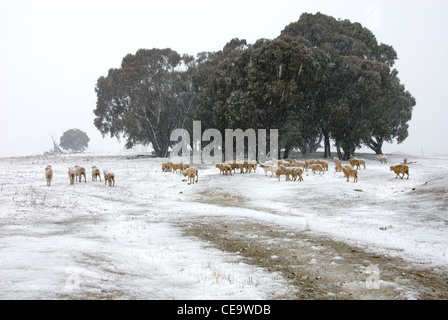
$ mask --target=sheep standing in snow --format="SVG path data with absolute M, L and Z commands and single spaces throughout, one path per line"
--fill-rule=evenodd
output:
M 115 176 L 113 172 L 110 172 L 106 170 L 104 170 L 103 173 L 105 181 L 105 186 L 108 182 L 110 187 L 115 185 Z
M 260 164 L 260 167 L 264 170 L 266 177 L 268 172 L 271 172 L 271 178 L 275 173 L 276 175 L 276 172 L 278 168 L 277 166 L 262 164 Z
M 86 183 L 86 171 L 84 167 L 81 167 L 78 165 L 75 166 L 76 176 L 76 181 L 82 182 L 82 178 L 83 176 Z
M 352 176 L 353 176 L 354 180 L 353 182 L 357 182 L 358 180 L 358 174 L 357 176 L 358 171 L 347 165 L 346 165 L 342 167 L 344 174 L 347 178 L 347 182 L 349 182 L 349 177 Z
M 100 182 L 101 180 L 100 170 L 95 166 L 92 166 L 92 181 L 97 181 L 98 176 L 99 178 Z
M 232 175 L 232 169 L 230 165 L 223 163 L 216 163 L 215 167 L 219 169 L 220 169 L 220 173 L 228 175 L 228 174 Z
M 335 171 L 337 172 L 341 172 L 342 170 L 342 164 L 340 160 L 338 158 L 334 157 L 333 160 L 335 164 Z
M 188 178 L 189 183 L 187 184 L 193 184 L 195 183 L 195 179 L 196 177 L 196 182 L 198 182 L 198 169 L 194 167 L 190 167 L 188 168 L 182 172 L 183 175 Z
M 70 184 L 73 185 L 75 181 L 76 177 L 76 169 L 74 168 L 68 168 L 68 175 L 70 180 Z
M 386 163 L 388 162 L 388 158 L 387 157 L 383 155 L 378 155 L 376 159 L 382 164 Z
M 365 170 L 366 168 L 365 160 L 364 159 L 352 158 L 348 160 L 348 161 L 352 167 L 356 169 L 360 169 L 360 167 L 362 164 Z
M 409 179 L 409 169 L 408 165 L 404 164 L 399 164 L 401 165 L 390 166 L 390 171 L 394 171 L 396 175 L 396 179 L 397 178 L 400 176 L 401 179 L 403 179 L 405 174 L 407 175 L 407 179 Z M 401 177 L 400 175 L 401 173 Z
M 48 187 L 49 185 L 50 187 L 51 183 L 53 177 L 53 173 L 51 165 L 47 165 L 47 167 L 45 169 L 45 176 L 47 184 Z
M 308 168 L 314 173 L 317 171 L 318 171 L 320 175 L 321 172 L 324 173 L 324 169 L 322 165 L 318 163 L 314 163 L 309 165 L 308 164 Z
M 165 162 L 163 163 L 162 164 L 162 171 L 164 172 L 168 172 L 172 170 L 172 166 L 171 168 L 172 162 Z

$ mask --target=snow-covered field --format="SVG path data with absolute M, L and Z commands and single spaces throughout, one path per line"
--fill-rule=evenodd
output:
M 237 255 L 221 251 L 196 238 L 183 236 L 177 223 L 204 217 L 247 218 L 327 236 L 375 252 L 448 271 L 448 158 L 409 157 L 410 179 L 395 179 L 395 174 L 389 171 L 389 165 L 401 163 L 404 155 L 388 155 L 390 163 L 382 166 L 373 155 L 366 155 L 367 168 L 359 170 L 359 183 L 347 182 L 341 173 L 335 173 L 332 160 L 328 172 L 322 175 L 305 173 L 303 182 L 288 182 L 264 175 L 260 168 L 256 173 L 222 176 L 214 166 L 199 166 L 199 183 L 188 185 L 180 174 L 162 173 L 160 164 L 167 159 L 133 157 L 129 155 L 108 155 L 83 154 L 42 157 L 0 158 L 0 299 L 274 299 L 289 293 L 292 285 L 280 274 L 241 262 Z M 90 175 L 92 165 L 115 172 L 116 182 L 114 187 L 105 186 L 104 181 L 92 182 Z M 77 164 L 87 168 L 87 181 L 70 185 L 66 169 Z M 52 185 L 47 187 L 44 176 L 44 167 L 52 164 L 54 175 Z

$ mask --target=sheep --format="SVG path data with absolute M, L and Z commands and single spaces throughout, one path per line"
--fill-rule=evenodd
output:
M 264 170 L 266 177 L 268 172 L 271 172 L 271 177 L 275 174 L 278 168 L 279 167 L 264 164 L 260 164 L 260 167 Z
M 335 171 L 337 172 L 341 172 L 342 170 L 342 164 L 340 160 L 338 158 L 334 157 L 333 160 L 335 164 Z
M 388 163 L 388 159 L 387 157 L 383 155 L 379 155 L 379 157 L 378 155 L 376 159 L 382 164 L 387 163 Z
M 187 184 L 195 183 L 195 176 L 196 178 L 196 182 L 198 182 L 198 169 L 194 167 L 190 167 L 182 172 L 183 175 L 188 178 L 189 183 Z
M 358 171 L 347 165 L 346 165 L 342 167 L 342 172 L 343 170 L 344 174 L 347 178 L 347 182 L 349 182 L 349 177 L 352 176 L 353 176 L 354 180 L 353 182 L 357 182 L 358 181 L 358 177 L 357 175 Z
M 68 168 L 68 175 L 70 180 L 70 184 L 73 185 L 76 178 L 76 169 L 74 168 Z
M 101 180 L 100 170 L 95 166 L 92 166 L 92 181 L 97 181 L 98 176 L 99 178 L 100 182 Z
M 365 160 L 364 159 L 352 158 L 348 160 L 348 161 L 353 168 L 360 169 L 360 167 L 362 164 L 365 170 L 366 168 Z
M 220 174 L 222 173 L 228 175 L 228 174 L 232 175 L 232 167 L 230 165 L 223 163 L 217 163 L 215 166 L 215 167 L 220 169 Z
M 292 159 L 288 159 L 290 158 L 286 159 L 278 160 L 277 164 L 278 166 L 282 165 L 286 166 L 285 167 L 290 165 L 292 161 L 293 160 Z M 292 160 L 290 161 L 288 160 Z
M 251 165 L 249 165 L 248 161 L 242 160 L 231 160 L 233 161 L 229 161 L 234 165 L 230 164 L 233 170 L 238 169 L 240 169 L 240 174 L 250 172 L 251 168 Z
M 364 159 L 362 159 L 358 158 L 358 166 L 359 168 L 361 164 L 365 170 L 366 168 L 366 164 Z
M 171 166 L 173 173 L 177 172 L 177 170 L 180 170 L 181 174 L 184 170 L 184 164 L 182 163 L 171 163 Z
M 289 174 L 287 174 L 286 169 L 287 168 L 283 165 L 280 165 L 277 169 L 275 173 L 278 178 L 278 181 L 280 181 L 280 179 L 281 175 L 285 175 L 286 179 L 286 181 L 290 181 L 291 179 L 289 178 Z
M 285 169 L 291 173 L 292 178 L 295 182 L 297 179 L 297 177 L 299 177 L 299 181 L 303 181 L 302 172 L 303 174 L 303 168 L 299 167 L 289 167 Z
M 82 182 L 82 176 L 84 176 L 85 183 L 86 181 L 86 171 L 84 167 L 81 167 L 78 165 L 75 166 L 76 176 L 76 181 Z
M 255 174 L 257 167 L 258 164 L 256 160 L 249 160 L 248 163 L 249 169 L 249 171 L 250 173 L 253 168 Z
M 171 168 L 172 162 L 165 162 L 163 163 L 162 164 L 162 171 L 164 172 L 168 172 L 172 170 L 172 166 Z
M 110 187 L 115 185 L 115 176 L 113 172 L 110 172 L 106 170 L 103 170 L 103 173 L 105 181 L 105 186 L 108 182 Z
M 236 160 L 230 160 L 228 161 L 227 161 L 223 164 L 229 165 L 235 174 L 235 170 L 239 167 L 238 166 L 236 162 Z
M 407 175 L 407 179 L 409 179 L 409 169 L 408 165 L 404 164 L 402 164 L 398 165 L 390 166 L 390 171 L 394 171 L 396 175 L 395 179 L 396 178 L 399 176 L 402 180 L 405 174 Z M 400 172 L 402 175 L 400 177 Z
M 305 164 L 305 169 L 308 171 L 309 166 L 316 163 L 316 160 L 312 159 L 306 159 L 308 160 L 304 160 Z
M 305 166 L 306 166 L 304 161 L 294 160 L 296 159 L 292 160 L 291 164 L 296 167 L 300 167 L 305 168 Z
M 48 187 L 49 185 L 50 187 L 51 183 L 53 177 L 53 173 L 51 165 L 47 165 L 47 167 L 45 169 L 45 176 L 47 184 Z
M 321 172 L 324 173 L 324 169 L 322 165 L 317 163 L 312 164 L 308 165 L 308 168 L 312 170 L 314 174 L 317 171 L 319 171 L 319 175 Z
M 249 173 L 251 171 L 251 167 L 248 162 L 249 161 L 244 160 L 240 160 L 239 163 L 237 160 L 237 164 L 238 164 L 240 169 L 240 173 Z
M 328 171 L 328 162 L 325 160 L 316 160 L 317 164 L 319 164 L 323 167 L 324 171 Z

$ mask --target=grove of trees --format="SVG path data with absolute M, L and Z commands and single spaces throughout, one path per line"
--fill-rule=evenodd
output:
M 216 127 L 224 135 L 224 129 L 279 129 L 279 146 L 284 150 L 283 156 L 287 157 L 290 150 L 297 148 L 306 156 L 323 144 L 325 157 L 331 157 L 331 146 L 335 147 L 339 159 L 347 159 L 354 155 L 356 149 L 362 146 L 368 146 L 378 154 L 382 153 L 383 142 L 404 141 L 408 135 L 408 126 L 416 101 L 400 81 L 397 70 L 393 68 L 398 56 L 392 46 L 378 43 L 373 33 L 359 24 L 318 13 L 301 15 L 299 20 L 286 26 L 276 39 L 259 39 L 252 45 L 241 39 L 231 39 L 220 52 L 199 52 L 196 57 L 179 54 L 171 49 L 141 49 L 124 57 L 120 67 L 109 70 L 107 75 L 99 78 L 95 89 L 97 96 L 94 124 L 103 135 L 124 137 L 129 148 L 136 144 L 152 145 L 157 156 L 167 156 L 170 148 L 174 142 L 169 141 L 171 132 L 178 127 L 192 132 L 192 120 L 201 120 L 203 130 Z

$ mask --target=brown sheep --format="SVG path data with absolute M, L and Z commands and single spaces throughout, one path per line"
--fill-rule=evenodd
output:
M 358 171 L 355 169 L 354 169 L 347 165 L 346 165 L 342 167 L 344 174 L 347 178 L 347 182 L 349 182 L 349 177 L 352 176 L 353 176 L 354 180 L 353 182 L 357 182 L 358 181 L 358 177 L 357 175 Z
M 303 181 L 302 172 L 303 174 L 303 169 L 299 167 L 291 167 L 286 170 L 291 169 L 291 175 L 293 180 L 296 181 L 298 176 L 299 180 L 299 181 Z
M 47 165 L 47 167 L 45 169 L 45 176 L 47 184 L 48 187 L 49 185 L 50 187 L 51 183 L 53 177 L 53 173 L 51 165 Z
M 73 185 L 76 178 L 76 169 L 74 168 L 67 168 L 69 169 L 68 171 L 68 175 L 70 180 L 70 184 Z
M 223 163 L 217 163 L 215 166 L 215 167 L 220 169 L 220 173 L 228 175 L 228 174 L 232 175 L 232 169 L 230 165 Z
M 100 170 L 95 166 L 92 166 L 92 181 L 97 181 L 98 176 L 99 178 L 100 182 L 101 180 Z
M 304 161 L 295 160 L 295 159 L 291 162 L 292 164 L 292 165 L 296 167 L 300 167 L 305 168 L 305 166 L 306 166 Z
M 403 179 L 403 178 L 405 174 L 407 175 L 407 179 L 409 179 L 409 169 L 408 165 L 404 164 L 399 164 L 401 165 L 390 166 L 390 171 L 394 171 L 396 175 L 396 179 L 399 175 L 401 179 Z M 400 176 L 400 174 L 401 174 L 403 175 Z
M 198 182 L 198 169 L 194 167 L 190 167 L 182 172 L 183 175 L 188 178 L 189 183 L 187 184 L 195 183 L 195 179 L 196 177 L 196 182 Z
M 337 172 L 341 172 L 342 170 L 342 164 L 340 160 L 338 158 L 334 157 L 333 160 L 335 164 L 335 171 Z
M 163 163 L 162 164 L 162 171 L 164 172 L 168 172 L 172 170 L 172 166 L 171 168 L 172 162 L 165 162 Z
M 366 168 L 366 164 L 364 159 L 359 159 L 358 157 L 358 161 L 359 165 L 362 165 L 365 170 Z
M 108 182 L 110 187 L 115 185 L 115 176 L 113 172 L 110 172 L 106 170 L 104 170 L 103 173 L 105 181 L 105 186 Z
M 388 158 L 387 157 L 383 155 L 378 155 L 376 159 L 382 164 L 386 163 L 388 162 Z
M 324 169 L 322 165 L 317 163 L 313 163 L 315 164 L 310 164 L 309 163 L 308 168 L 312 170 L 314 174 L 317 171 L 319 171 L 319 175 L 321 172 L 324 173 Z
M 315 161 L 317 160 L 311 159 L 306 159 L 308 160 L 304 160 L 305 165 L 305 169 L 308 171 L 310 165 L 318 163 Z
M 248 163 L 249 168 L 249 172 L 251 172 L 253 169 L 255 173 L 256 172 L 257 166 L 258 164 L 256 160 L 249 160 Z
M 171 163 L 171 166 L 173 173 L 177 172 L 178 169 L 181 173 L 183 172 L 184 164 L 182 163 Z
M 324 171 L 328 171 L 328 166 L 329 166 L 327 161 L 323 160 L 316 160 L 318 164 L 319 164 L 323 167 Z
M 243 160 L 236 160 L 236 168 L 239 169 L 240 169 L 240 174 L 244 173 L 248 173 L 251 169 L 251 167 L 247 161 Z
M 290 181 L 291 180 L 288 173 L 286 171 L 286 167 L 284 165 L 280 165 L 277 169 L 275 173 L 278 178 L 278 181 L 280 181 L 280 179 L 281 175 L 285 175 L 286 179 L 286 181 Z
M 348 161 L 352 167 L 356 169 L 360 169 L 360 167 L 362 164 L 365 170 L 366 168 L 365 160 L 364 159 L 352 158 L 348 160 Z
M 78 165 L 75 166 L 76 174 L 76 181 L 82 182 L 82 178 L 84 175 L 84 179 L 86 183 L 86 171 L 84 167 L 81 167 Z

